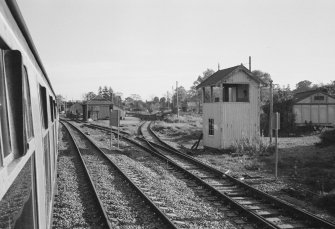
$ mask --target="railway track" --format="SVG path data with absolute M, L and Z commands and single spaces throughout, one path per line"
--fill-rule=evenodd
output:
M 156 195 L 141 182 L 141 178 L 139 175 L 123 166 L 118 166 L 101 150 L 87 137 L 77 128 L 67 121 L 65 125 L 69 127 L 74 136 L 76 141 L 80 143 L 80 147 L 83 158 L 87 165 L 88 170 L 92 177 L 93 183 L 95 184 L 96 190 L 101 199 L 102 204 L 106 210 L 107 217 L 114 227 L 113 222 L 115 222 L 117 217 L 121 217 L 120 212 L 111 199 L 116 198 L 110 195 L 109 189 L 125 187 L 127 195 L 127 199 L 129 207 L 137 206 L 138 214 L 146 214 L 146 220 L 151 222 L 147 222 L 143 221 L 147 228 L 177 228 L 177 224 L 182 227 L 183 223 L 176 220 L 174 220 L 174 215 L 168 212 L 164 212 L 165 207 Z M 134 226 L 134 222 L 128 222 L 129 220 L 125 219 L 122 226 Z M 114 177 L 113 179 L 105 179 L 101 172 L 105 170 L 108 174 L 106 175 Z M 152 214 L 149 216 L 145 209 L 149 207 Z M 88 144 L 90 150 L 82 149 L 87 147 Z M 136 215 L 135 219 L 141 217 L 141 215 Z
M 68 138 L 70 141 L 67 152 L 65 152 L 66 156 L 71 158 L 68 162 L 65 174 L 71 183 L 69 184 L 61 184 L 64 189 L 60 191 L 60 193 L 56 199 L 55 207 L 54 211 L 55 219 L 53 223 L 53 228 L 71 227 L 74 226 L 86 228 L 111 228 L 107 215 L 97 194 L 91 177 L 87 171 L 87 168 L 80 153 L 77 145 L 67 127 L 63 125 L 67 133 Z M 75 204 L 75 209 L 71 208 L 69 203 L 66 203 L 64 207 L 62 201 L 56 202 L 60 195 L 61 195 L 69 201 L 69 197 Z M 62 213 L 65 207 L 69 211 L 75 211 L 80 215 L 64 215 L 59 219 L 58 207 Z M 60 160 L 62 160 L 62 153 L 59 154 Z
M 152 132 L 148 122 L 143 122 L 138 131 L 138 134 L 148 137 L 150 134 L 149 141 L 144 138 L 138 138 L 142 141 L 142 145 L 124 136 L 120 136 L 124 139 L 138 145 L 147 151 L 144 142 L 152 149 L 148 150 L 162 159 L 167 161 L 175 170 L 179 174 L 181 179 L 187 179 L 190 186 L 203 193 L 204 197 L 212 200 L 217 205 L 222 207 L 223 211 L 226 211 L 226 216 L 235 217 L 235 223 L 241 225 L 242 228 L 335 228 L 335 224 L 325 220 L 310 213 L 278 199 L 254 188 L 224 173 L 197 160 L 190 156 L 179 151 L 168 145 L 161 140 Z M 110 131 L 110 128 L 101 128 L 101 130 Z
M 183 199 L 185 206 L 182 208 L 175 206 L 169 201 L 173 201 L 165 195 L 171 195 L 163 188 L 157 188 L 156 185 L 150 187 L 150 185 L 144 189 L 150 190 L 151 194 L 155 193 L 155 199 L 159 201 L 159 206 L 162 211 L 166 212 L 168 217 L 177 224 L 178 228 L 232 228 L 233 221 L 228 220 L 223 214 L 221 204 L 213 204 L 214 199 L 206 194 L 200 185 L 198 185 L 186 177 L 177 169 L 172 169 L 173 165 L 167 162 L 165 157 L 158 154 L 146 146 L 145 142 L 139 142 L 134 140 L 132 136 L 125 135 L 121 135 L 121 141 L 125 141 L 131 145 L 133 145 L 152 155 L 158 159 L 151 159 L 151 163 L 153 163 L 164 167 L 165 171 L 177 179 L 186 181 L 188 182 L 182 185 L 188 189 L 192 196 L 196 196 L 199 201 L 204 204 L 205 209 L 201 209 L 201 211 L 195 211 L 193 207 L 199 209 L 199 205 L 195 204 L 194 206 L 185 204 L 187 203 L 186 199 L 191 197 Z M 102 130 L 110 134 L 110 128 L 102 126 L 98 128 L 94 125 L 92 126 L 88 124 L 86 127 Z M 142 186 L 148 186 L 145 182 L 146 179 L 141 179 L 141 177 L 136 177 L 141 181 Z M 184 212 L 192 209 L 193 214 L 185 214 Z M 196 212 L 202 212 L 204 213 L 197 216 L 192 215 Z M 210 209 L 214 215 L 210 215 L 206 212 Z M 130 170 L 125 166 L 123 167 L 125 171 Z M 232 212 L 229 212 L 228 215 L 236 215 Z M 195 186 L 199 189 L 194 190 Z M 124 162 L 120 162 L 123 164 L 128 164 Z M 148 178 L 152 180 L 156 178 Z M 162 181 L 165 184 L 164 178 Z M 112 132 L 116 135 L 118 133 Z M 162 191 L 164 194 L 160 195 Z M 176 189 L 180 190 L 180 187 Z M 183 193 L 179 194 L 183 196 Z
M 148 145 L 155 151 L 160 153 L 184 169 L 185 173 L 190 173 L 199 178 L 203 183 L 212 193 L 216 193 L 218 198 L 236 209 L 239 214 L 246 215 L 249 219 L 253 220 L 266 227 L 271 228 L 335 228 L 335 224 L 308 212 L 267 194 L 248 185 L 224 173 L 197 160 L 190 156 L 179 151 L 168 145 L 157 136 L 152 130 L 150 126 L 152 122 L 145 122 L 140 127 L 144 139 L 149 137 L 152 141 L 146 140 Z

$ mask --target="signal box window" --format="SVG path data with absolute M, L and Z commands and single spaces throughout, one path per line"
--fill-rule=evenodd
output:
M 209 135 L 212 135 L 213 137 L 214 133 L 214 119 L 209 119 Z
M 249 102 L 249 85 L 247 84 L 223 84 L 222 99 L 223 102 Z

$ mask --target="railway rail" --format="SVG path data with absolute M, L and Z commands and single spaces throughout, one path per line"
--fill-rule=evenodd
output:
M 224 200 L 238 209 L 241 213 L 245 214 L 264 225 L 273 228 L 335 228 L 335 223 L 323 219 L 317 216 L 283 201 L 266 193 L 256 189 L 214 168 L 209 166 L 182 152 L 173 148 L 160 139 L 151 129 L 151 122 L 144 122 L 141 127 L 146 129 L 144 138 L 150 135 L 152 139 L 158 143 L 148 141 L 148 143 L 152 149 L 158 151 L 185 169 L 185 171 L 189 171 L 204 181 L 213 192 L 220 193 Z
M 100 228 L 111 228 L 111 225 L 108 219 L 106 212 L 103 207 L 102 203 L 97 193 L 91 177 L 88 172 L 87 167 L 80 153 L 78 146 L 68 128 L 64 125 L 63 125 L 68 135 L 71 142 L 71 149 L 75 149 L 71 151 L 71 162 L 75 168 L 72 175 L 76 176 L 75 182 L 77 183 L 78 188 L 76 193 L 84 203 L 82 203 L 83 207 L 83 211 L 81 215 L 85 218 L 83 224 L 78 225 L 78 221 L 76 226 Z M 63 224 L 62 219 L 58 219 L 53 221 L 53 227 L 59 227 L 70 226 Z M 55 211 L 57 212 L 58 207 L 62 207 L 60 208 L 63 209 L 62 204 L 56 201 L 55 205 L 56 205 Z M 75 221 L 72 217 L 70 221 Z M 73 193 L 70 194 L 73 195 Z
M 164 207 L 159 199 L 157 199 L 156 195 L 149 190 L 141 181 L 137 174 L 129 170 L 125 167 L 116 165 L 100 148 L 83 133 L 79 129 L 69 122 L 63 120 L 66 124 L 70 126 L 71 130 L 76 132 L 78 138 L 80 135 L 81 141 L 87 142 L 93 147 L 95 152 L 84 152 L 84 154 L 94 156 L 86 159 L 92 160 L 90 164 L 99 168 L 99 165 L 107 165 L 112 168 L 107 171 L 114 172 L 112 176 L 121 176 L 132 188 L 136 192 L 131 196 L 141 197 L 140 203 L 141 202 L 145 201 L 146 205 L 150 207 L 153 213 L 150 220 L 157 219 L 155 220 L 159 225 L 151 225 L 152 227 L 167 228 L 177 228 L 177 225 L 182 225 L 183 223 L 178 221 L 174 219 L 174 215 L 170 213 L 164 211 Z M 89 169 L 93 175 L 93 179 L 96 186 L 102 185 L 106 185 L 106 180 L 104 180 L 104 183 L 98 182 L 101 178 L 99 174 L 96 170 Z M 105 205 L 105 209 L 113 209 L 112 203 L 107 198 L 102 199 L 103 205 Z M 107 211 L 108 218 L 112 221 L 115 213 Z M 101 194 L 105 191 L 100 191 Z
M 190 186 L 202 192 L 205 197 L 214 201 L 217 205 L 221 205 L 223 210 L 226 210 L 228 216 L 237 217 L 235 222 L 242 225 L 247 228 L 251 222 L 256 224 L 256 228 L 264 227 L 265 228 L 335 228 L 335 224 L 294 206 L 248 185 L 214 168 L 203 163 L 184 153 L 179 151 L 168 145 L 157 136 L 150 128 L 150 122 L 144 122 L 139 126 L 138 134 L 143 135 L 144 129 L 144 135 L 154 141 L 149 141 L 144 138 L 139 138 L 144 144 L 144 142 L 151 148 L 150 151 L 169 163 L 172 166 L 179 171 L 181 179 L 188 179 Z M 127 138 L 126 136 L 120 136 L 124 139 L 138 145 L 144 149 L 148 150 L 145 146 Z M 100 128 L 101 130 L 110 131 L 110 128 Z

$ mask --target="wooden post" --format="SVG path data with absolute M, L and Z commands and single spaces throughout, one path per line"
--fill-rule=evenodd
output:
M 270 144 L 272 144 L 272 124 L 273 108 L 273 83 L 272 85 L 273 81 L 271 79 L 270 81 L 270 104 L 269 119 L 269 130 Z
M 251 71 L 251 56 L 249 56 L 249 71 Z

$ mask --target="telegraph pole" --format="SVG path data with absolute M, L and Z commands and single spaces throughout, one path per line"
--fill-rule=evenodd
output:
M 179 119 L 179 111 L 178 96 L 178 81 L 176 81 L 176 96 L 177 110 L 177 116 Z
M 269 130 L 270 144 L 272 144 L 272 124 L 273 108 L 273 83 L 272 85 L 273 81 L 271 79 L 270 81 L 270 104 L 269 119 Z

